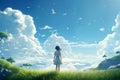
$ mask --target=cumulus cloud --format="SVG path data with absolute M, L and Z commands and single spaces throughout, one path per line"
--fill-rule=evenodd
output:
M 73 45 L 71 46 L 74 47 L 86 47 L 84 48 L 96 47 L 94 48 L 98 47 L 98 44 L 96 43 L 90 43 L 92 44 L 84 43 L 77 43 L 73 42 L 69 44 Z
M 52 33 L 44 43 L 44 49 L 49 52 L 54 52 L 55 50 L 55 46 L 57 46 L 57 45 L 61 47 L 64 54 L 64 55 L 69 54 L 71 54 L 72 50 L 68 40 L 67 40 L 63 37 L 62 36 L 58 36 L 58 34 L 56 33 L 53 34 Z
M 40 61 L 43 59 L 41 58 L 44 52 L 44 51 L 41 46 L 39 41 L 34 35 L 36 34 L 36 30 L 33 19 L 30 15 L 26 15 L 21 12 L 21 11 L 10 8 L 8 8 L 3 11 L 0 11 L 0 30 L 3 31 L 7 31 L 7 32 L 9 36 L 8 40 L 5 40 L 3 43 L 1 40 L 0 45 L 0 50 L 2 54 L 2 56 L 5 56 L 7 58 L 11 56 L 16 60 L 16 65 L 17 63 L 18 62 L 22 63 L 23 62 L 27 62 L 31 63 L 36 61 Z
M 119 50 L 120 50 L 120 40 L 119 42 L 120 38 L 120 17 L 118 14 L 115 20 L 116 24 L 113 26 L 111 30 L 112 30 L 112 33 L 107 35 L 104 39 L 105 40 L 103 40 L 99 42 L 99 46 L 100 46 L 102 47 L 98 50 L 97 54 L 99 55 L 103 55 L 106 54 L 111 56 L 116 54 L 114 53 Z
M 46 25 L 42 28 L 40 29 L 43 30 L 48 30 L 53 28 L 47 25 Z
M 53 8 L 52 10 L 51 8 L 52 14 L 56 14 L 56 12 Z
M 103 32 L 104 30 L 105 32 L 105 28 L 100 28 L 99 31 Z
M 120 16 L 120 15 L 117 15 L 116 19 L 115 20 L 116 24 L 113 26 L 111 30 L 115 32 L 120 31 L 118 30 L 120 27 L 120 18 L 119 20 Z

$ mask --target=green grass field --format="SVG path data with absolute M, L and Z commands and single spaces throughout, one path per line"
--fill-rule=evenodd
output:
M 6 75 L 5 80 L 120 80 L 120 70 L 103 70 L 87 71 L 62 71 L 58 72 L 54 71 L 45 71 L 29 70 L 23 69 L 19 67 L 13 65 L 4 60 L 0 60 L 0 65 L 2 65 L 2 67 L 8 69 L 10 72 L 14 73 L 9 76 L 7 76 Z

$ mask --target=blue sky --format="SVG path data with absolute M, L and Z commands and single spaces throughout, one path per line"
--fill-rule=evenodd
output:
M 120 20 L 119 22 L 120 9 L 119 0 L 65 0 L 19 0 L 21 1 L 15 0 L 0 0 L 0 31 L 5 31 L 10 35 L 10 39 L 6 42 L 1 42 L 3 43 L 10 46 L 6 46 L 2 44 L 1 43 L 0 53 L 5 53 L 9 52 L 10 54 L 9 55 L 5 54 L 3 55 L 7 56 L 5 57 L 12 56 L 16 59 L 20 58 L 21 53 L 25 53 L 23 56 L 24 58 L 29 56 L 30 58 L 27 58 L 25 62 L 27 62 L 31 60 L 33 60 L 33 64 L 37 63 L 35 60 L 36 57 L 42 57 L 41 60 L 46 58 L 52 60 L 52 54 L 54 51 L 54 46 L 59 45 L 62 47 L 63 58 L 66 63 L 62 66 L 68 65 L 67 66 L 66 68 L 70 68 L 68 67 L 75 69 L 75 66 L 79 64 L 79 66 L 83 65 L 83 64 L 88 66 L 86 67 L 89 67 L 94 65 L 104 59 L 100 57 L 105 54 L 109 56 L 110 57 L 114 55 L 115 51 L 119 50 L 120 48 L 120 40 L 119 42 L 120 36 L 120 25 L 119 27 Z M 51 66 L 51 62 L 48 61 L 44 67 Z M 20 53 L 14 55 L 11 53 L 15 53 L 18 52 Z M 35 54 L 38 53 L 45 53 L 44 55 L 40 54 Z M 34 53 L 34 57 L 31 57 Z M 38 62 L 42 64 L 42 61 Z M 14 22 L 18 21 L 18 23 Z M 18 61 L 20 63 L 15 63 L 17 64 L 21 63 Z M 88 61 L 91 60 L 91 62 Z
M 85 42 L 90 43 L 97 42 L 103 39 L 110 31 L 111 26 L 114 24 L 114 20 L 116 16 L 119 12 L 120 8 L 119 4 L 120 2 L 119 0 L 113 0 L 115 1 L 109 0 L 62 0 L 58 1 L 54 0 L 23 0 L 19 1 L 15 0 L 0 0 L 0 9 L 3 10 L 7 7 L 12 7 L 12 8 L 21 10 L 23 13 L 31 15 L 34 19 L 34 22 L 38 31 L 37 37 L 41 40 L 40 41 L 44 42 L 44 40 L 52 33 L 48 31 L 50 30 L 44 30 L 42 31 L 38 30 L 46 25 L 47 25 L 53 28 L 53 30 L 57 30 L 58 34 L 63 36 L 67 39 L 71 41 L 80 42 Z M 41 35 L 45 35 L 44 38 L 41 39 L 40 35 L 39 37 L 39 31 Z M 104 27 L 104 31 L 101 32 L 99 29 Z M 55 14 L 52 14 L 52 10 L 56 11 L 55 12 Z

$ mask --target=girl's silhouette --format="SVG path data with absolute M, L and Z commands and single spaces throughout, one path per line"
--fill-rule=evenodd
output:
M 54 54 L 54 60 L 53 61 L 56 66 L 56 70 L 59 71 L 60 71 L 60 64 L 62 64 L 61 51 L 60 53 L 61 50 L 59 46 L 56 46 L 55 48 L 56 50 Z

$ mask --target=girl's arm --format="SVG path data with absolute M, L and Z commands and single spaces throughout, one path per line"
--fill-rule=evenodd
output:
M 61 52 L 60 53 L 59 57 L 62 62 Z

